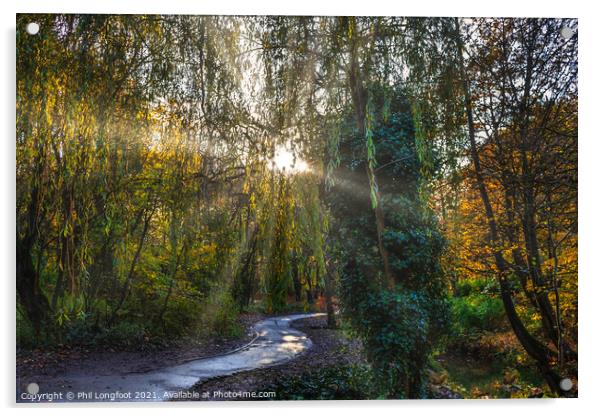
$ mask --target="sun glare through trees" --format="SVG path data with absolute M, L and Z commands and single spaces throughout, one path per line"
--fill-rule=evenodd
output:
M 275 392 L 246 399 L 364 399 L 577 397 L 578 387 L 577 171 L 578 29 L 577 19 L 467 18 L 18 14 L 16 38 L 16 212 L 17 400 L 35 400 L 37 394 L 75 394 L 75 400 L 104 400 L 76 392 L 119 391 L 121 399 L 141 386 L 151 395 L 136 399 L 168 400 L 174 397 L 203 400 L 207 391 Z

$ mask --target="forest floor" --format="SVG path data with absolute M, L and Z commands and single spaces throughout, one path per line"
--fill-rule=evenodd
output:
M 199 394 L 201 400 L 264 400 L 260 399 L 239 398 L 216 394 L 216 392 L 268 392 L 276 390 L 289 389 L 291 380 L 302 380 L 294 386 L 307 388 L 314 391 L 305 397 L 301 394 L 274 398 L 287 400 L 293 398 L 322 399 L 344 398 L 351 399 L 375 398 L 370 393 L 366 396 L 361 391 L 356 398 L 350 390 L 337 392 L 342 386 L 332 383 L 333 379 L 328 377 L 328 369 L 337 368 L 347 368 L 367 366 L 361 342 L 348 336 L 342 328 L 328 329 L 325 316 L 297 320 L 290 326 L 305 333 L 312 341 L 312 347 L 294 359 L 282 364 L 202 381 L 193 386 L 190 390 Z M 437 357 L 438 365 L 429 370 L 428 397 L 438 399 L 509 397 L 541 397 L 542 388 L 529 386 L 518 386 L 518 375 L 507 380 L 506 367 L 498 360 L 451 351 Z M 538 379 L 531 374 L 521 374 L 523 383 L 525 378 L 537 386 Z M 326 369 L 326 373 L 319 372 Z
M 455 350 L 449 350 L 440 355 L 436 359 L 439 369 L 435 374 L 431 373 L 431 378 L 437 379 L 442 389 L 447 388 L 466 398 L 526 398 L 543 397 L 547 388 L 540 374 L 534 369 L 534 365 L 522 365 L 510 362 L 501 356 L 477 355 Z
M 122 350 L 114 347 L 98 346 L 74 346 L 64 345 L 49 349 L 17 350 L 16 361 L 17 380 L 25 380 L 35 377 L 45 376 L 52 377 L 68 372 L 72 374 L 93 374 L 97 375 L 124 374 L 149 371 L 165 367 L 166 363 L 175 365 L 192 360 L 226 353 L 245 345 L 253 339 L 255 334 L 246 330 L 242 337 L 234 338 L 183 339 L 164 344 L 157 344 L 150 342 L 140 344 L 133 349 Z M 250 313 L 238 316 L 238 321 L 243 328 L 249 328 L 266 316 L 259 313 Z
M 277 399 L 301 398 L 289 392 L 300 387 L 291 387 L 290 380 L 301 380 L 303 389 L 308 386 L 313 391 L 307 398 L 378 398 L 369 393 L 366 397 L 359 387 L 358 397 L 347 396 L 354 393 L 343 389 L 328 375 L 329 369 L 367 368 L 367 363 L 360 340 L 351 338 L 342 328 L 332 329 L 327 327 L 325 316 L 293 320 L 291 327 L 304 333 L 312 342 L 312 347 L 284 363 L 202 381 L 190 388 L 191 392 L 199 393 L 200 400 L 254 400 L 215 394 L 221 392 L 262 392 L 279 391 Z M 173 366 L 196 359 L 227 353 L 248 343 L 256 335 L 248 330 L 245 335 L 236 339 L 214 338 L 199 340 L 183 340 L 166 345 L 148 343 L 139 345 L 136 350 L 119 350 L 114 348 L 90 347 L 63 347 L 50 350 L 19 351 L 17 355 L 17 379 L 26 382 L 44 382 L 68 373 L 73 376 L 92 374 L 96 376 L 150 372 L 166 366 Z M 507 368 L 500 362 L 464 352 L 449 351 L 436 358 L 439 364 L 429 371 L 429 398 L 541 397 L 541 389 L 533 387 L 540 383 L 525 374 L 513 376 L 508 381 Z M 249 313 L 238 316 L 239 324 L 245 328 L 250 328 L 259 321 L 269 316 L 258 313 Z M 526 386 L 522 385 L 525 379 L 529 380 Z M 312 396 L 317 391 L 318 397 Z

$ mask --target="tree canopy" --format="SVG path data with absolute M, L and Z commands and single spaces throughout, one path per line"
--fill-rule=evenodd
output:
M 362 342 L 385 397 L 424 397 L 428 359 L 453 331 L 453 305 L 463 283 L 485 279 L 495 286 L 493 297 L 501 302 L 512 332 L 554 394 L 565 395 L 558 384 L 561 377 L 577 377 L 577 21 L 570 19 L 483 19 L 380 17 L 284 17 L 116 15 L 18 15 L 17 22 L 16 215 L 17 288 L 21 344 L 32 346 L 68 342 L 108 333 L 162 336 L 236 332 L 235 316 L 260 303 L 267 313 L 284 312 L 293 302 L 306 308 L 324 298 L 332 326 L 336 308 Z M 41 25 L 40 34 L 33 36 L 21 29 L 33 18 Z

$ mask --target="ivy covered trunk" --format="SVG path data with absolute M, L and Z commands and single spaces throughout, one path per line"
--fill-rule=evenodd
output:
M 366 136 L 355 128 L 356 124 L 350 121 L 344 128 L 340 145 L 340 164 L 335 173 L 335 185 L 330 194 L 331 208 L 338 224 L 332 230 L 337 234 L 344 266 L 342 271 L 340 290 L 343 314 L 363 341 L 369 361 L 382 385 L 383 396 L 394 398 L 418 398 L 424 396 L 424 371 L 430 353 L 447 321 L 447 309 L 444 279 L 438 262 L 444 243 L 433 214 L 423 201 L 423 170 L 417 142 L 415 114 L 402 91 L 373 85 L 370 92 L 372 103 L 369 110 L 371 121 L 370 139 L 373 147 L 374 166 L 372 170 L 380 187 L 379 191 L 384 220 L 382 231 L 375 226 L 372 181 L 366 168 Z M 379 243 L 381 231 L 384 249 L 387 253 L 392 284 L 387 280 Z

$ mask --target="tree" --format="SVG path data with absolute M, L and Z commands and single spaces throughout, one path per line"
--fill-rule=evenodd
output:
M 389 113 L 384 119 L 382 111 L 374 112 L 374 143 L 386 226 L 383 231 L 383 243 L 390 254 L 391 273 L 395 281 L 391 287 L 383 277 L 383 269 L 378 254 L 378 232 L 369 220 L 372 209 L 369 180 L 364 167 L 367 162 L 362 155 L 366 140 L 353 128 L 348 134 L 351 139 L 341 142 L 341 165 L 335 172 L 335 185 L 330 195 L 337 239 L 342 246 L 338 254 L 344 263 L 341 279 L 341 295 L 344 314 L 365 343 L 368 356 L 388 397 L 418 398 L 424 395 L 424 372 L 429 354 L 445 327 L 447 308 L 445 300 L 445 286 L 438 259 L 444 244 L 432 212 L 424 205 L 420 196 L 420 173 L 415 122 L 410 105 L 401 91 L 392 91 L 390 96 Z M 373 89 L 372 93 L 376 108 L 381 108 L 384 98 L 383 89 Z
M 476 183 L 484 206 L 489 232 L 488 238 L 494 257 L 503 301 L 509 321 L 517 337 L 527 352 L 537 363 L 552 391 L 562 395 L 571 394 L 560 390 L 560 372 L 574 372 L 566 362 L 576 360 L 576 353 L 567 338 L 562 324 L 558 283 L 558 259 L 555 251 L 575 230 L 576 218 L 570 201 L 576 201 L 576 108 L 572 103 L 576 93 L 576 40 L 562 38 L 561 28 L 570 23 L 557 20 L 501 20 L 475 22 L 479 38 L 466 47 L 456 20 L 457 55 L 464 92 L 470 150 Z M 516 311 L 512 278 L 517 278 L 524 295 L 541 318 L 543 340 L 528 330 Z M 567 228 L 565 233 L 555 233 L 551 211 L 560 204 L 570 215 L 555 212 Z M 556 264 L 545 274 L 542 269 L 541 240 L 547 241 L 549 258 Z M 499 218 L 491 198 L 492 192 L 488 182 L 502 188 Z M 553 189 L 563 189 L 570 195 L 565 199 L 556 197 Z M 477 142 L 478 132 L 486 137 L 485 147 Z M 469 63 L 465 63 L 465 50 L 472 54 Z M 548 232 L 540 231 L 547 221 Z M 550 300 L 552 293 L 556 303 L 555 309 Z

